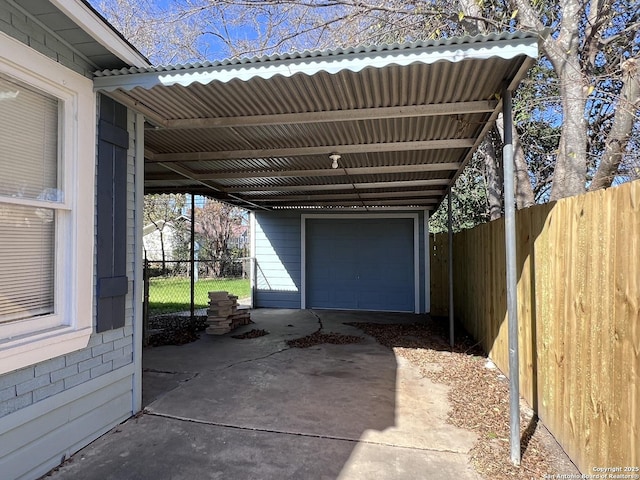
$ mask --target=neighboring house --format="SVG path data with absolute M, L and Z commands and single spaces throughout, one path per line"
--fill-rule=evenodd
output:
M 249 246 L 249 229 L 248 225 L 233 225 L 231 228 L 232 230 L 228 244 L 228 248 L 231 249 L 233 248 L 242 249 Z
M 175 258 L 174 252 L 176 245 L 176 232 L 174 224 L 160 219 L 156 224 L 152 223 L 143 228 L 143 243 L 145 258 L 150 261 L 157 261 L 186 260 L 184 259 Z
M 521 32 L 411 44 L 298 53 L 193 65 L 153 67 L 83 0 L 0 0 L 0 323 L 0 476 L 4 479 L 34 479 L 141 409 L 142 343 L 143 192 L 205 195 L 250 210 L 254 305 L 259 307 L 332 308 L 426 312 L 430 311 L 428 215 L 440 202 L 503 107 L 500 98 L 508 98 L 537 56 L 537 36 Z M 246 242 L 245 231 L 237 231 L 238 242 Z M 510 125 L 510 111 L 505 108 L 505 129 Z
M 181 215 L 169 222 L 160 219 L 155 223 L 150 223 L 143 228 L 143 236 L 142 240 L 145 258 L 150 261 L 159 262 L 163 260 L 163 249 L 164 251 L 164 260 L 169 261 L 188 261 L 189 257 L 188 248 L 188 240 L 186 240 L 187 244 L 182 246 L 185 253 L 179 253 L 180 243 L 180 235 L 181 229 L 188 236 L 190 233 L 190 225 L 191 219 L 185 215 Z M 195 249 L 197 254 L 199 247 L 196 241 Z

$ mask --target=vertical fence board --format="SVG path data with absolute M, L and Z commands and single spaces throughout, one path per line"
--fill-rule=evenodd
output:
M 640 180 L 617 187 L 518 211 L 516 221 L 517 232 L 518 294 L 521 393 L 583 472 L 590 473 L 595 466 L 635 466 L 640 464 Z M 454 293 L 456 317 L 481 344 L 501 370 L 508 374 L 508 356 L 504 238 L 504 221 L 498 220 L 454 235 Z M 447 235 L 437 235 L 432 238 L 432 307 L 441 315 L 448 314 L 447 269 Z
M 612 296 L 614 303 L 611 316 L 612 324 L 610 331 L 613 349 L 613 362 L 611 372 L 614 378 L 613 405 L 616 409 L 612 415 L 612 427 L 621 431 L 620 439 L 625 439 L 634 455 L 630 460 L 632 465 L 639 466 L 640 435 L 638 390 L 639 386 L 638 377 L 640 370 L 640 339 L 638 335 L 640 320 L 640 287 L 639 283 L 640 247 L 640 189 L 635 189 L 628 195 L 615 191 L 616 237 L 615 276 L 611 286 L 616 288 Z M 611 440 L 610 451 L 616 453 L 615 460 L 622 465 L 625 458 L 621 455 L 618 442 Z M 635 397 L 634 403 L 629 403 L 625 400 Z
M 576 335 L 577 342 L 575 348 L 577 355 L 575 362 L 575 378 L 569 385 L 576 388 L 576 400 L 574 404 L 574 415 L 573 436 L 575 444 L 584 444 L 583 427 L 587 412 L 590 393 L 594 387 L 589 367 L 592 357 L 596 350 L 589 348 L 583 348 L 583 345 L 590 345 L 595 343 L 595 339 L 591 336 L 591 324 L 595 321 L 599 321 L 597 317 L 597 304 L 591 300 L 598 294 L 596 288 L 597 271 L 599 267 L 594 268 L 592 260 L 600 255 L 601 218 L 608 224 L 608 219 L 602 206 L 602 196 L 605 192 L 601 191 L 593 195 L 585 195 L 581 197 L 584 201 L 579 212 L 576 211 L 576 217 L 580 223 L 580 241 L 577 248 L 577 252 L 587 252 L 593 248 L 597 252 L 593 255 L 573 255 L 578 258 L 581 269 L 578 277 L 580 290 L 577 294 L 576 316 L 579 320 Z M 607 436 L 602 434 L 598 437 Z
M 430 288 L 431 296 L 431 315 L 436 316 L 448 316 L 448 263 L 447 254 L 448 244 L 446 235 L 429 235 L 430 240 L 429 244 L 430 250 L 430 266 L 431 284 Z

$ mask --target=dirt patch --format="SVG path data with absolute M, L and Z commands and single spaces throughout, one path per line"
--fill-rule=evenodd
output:
M 316 345 L 325 344 L 351 344 L 360 343 L 363 339 L 363 337 L 333 333 L 323 333 L 317 331 L 312 334 L 297 339 L 287 340 L 287 346 L 294 348 L 308 348 Z
M 206 327 L 207 316 L 195 316 L 193 322 L 189 316 L 171 315 L 164 315 L 149 319 L 149 328 L 148 345 L 153 347 L 157 346 L 172 345 L 181 345 L 195 341 L 199 338 L 199 333 L 203 331 Z
M 451 424 L 477 433 L 479 439 L 470 452 L 471 460 L 476 470 L 486 478 L 491 480 L 544 478 L 548 474 L 579 474 L 578 470 L 568 459 L 549 432 L 545 429 L 525 403 L 521 400 L 521 428 L 522 462 L 520 467 L 513 466 L 510 460 L 509 429 L 509 395 L 508 380 L 488 359 L 475 342 L 467 335 L 458 335 L 453 350 L 448 346 L 447 322 L 429 320 L 411 325 L 395 325 L 364 323 L 349 323 L 375 338 L 380 343 L 420 368 L 421 374 L 433 380 L 450 386 L 449 398 L 452 408 L 447 418 Z
M 249 331 L 242 334 L 234 335 L 231 336 L 232 338 L 237 339 L 249 339 L 256 338 L 270 334 L 269 333 L 269 332 L 265 330 L 261 329 L 253 329 Z

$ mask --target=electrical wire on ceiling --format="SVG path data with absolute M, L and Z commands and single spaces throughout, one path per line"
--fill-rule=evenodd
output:
M 352 186 L 357 196 L 359 201 L 364 209 L 368 212 L 369 208 L 364 202 L 361 196 L 359 191 L 355 185 L 355 184 L 351 179 L 346 167 L 342 166 L 341 167 L 349 182 Z M 338 162 L 341 158 L 341 155 L 335 153 L 328 156 L 332 161 L 331 167 L 336 170 L 339 166 Z

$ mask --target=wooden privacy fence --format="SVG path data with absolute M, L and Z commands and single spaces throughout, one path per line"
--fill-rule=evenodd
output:
M 620 186 L 518 211 L 516 218 L 517 240 L 520 392 L 584 474 L 593 474 L 595 467 L 640 467 L 640 180 Z M 454 315 L 482 345 L 501 370 L 508 374 L 504 223 L 502 219 L 454 235 Z M 431 237 L 432 315 L 446 315 L 448 308 L 447 259 L 447 234 Z

